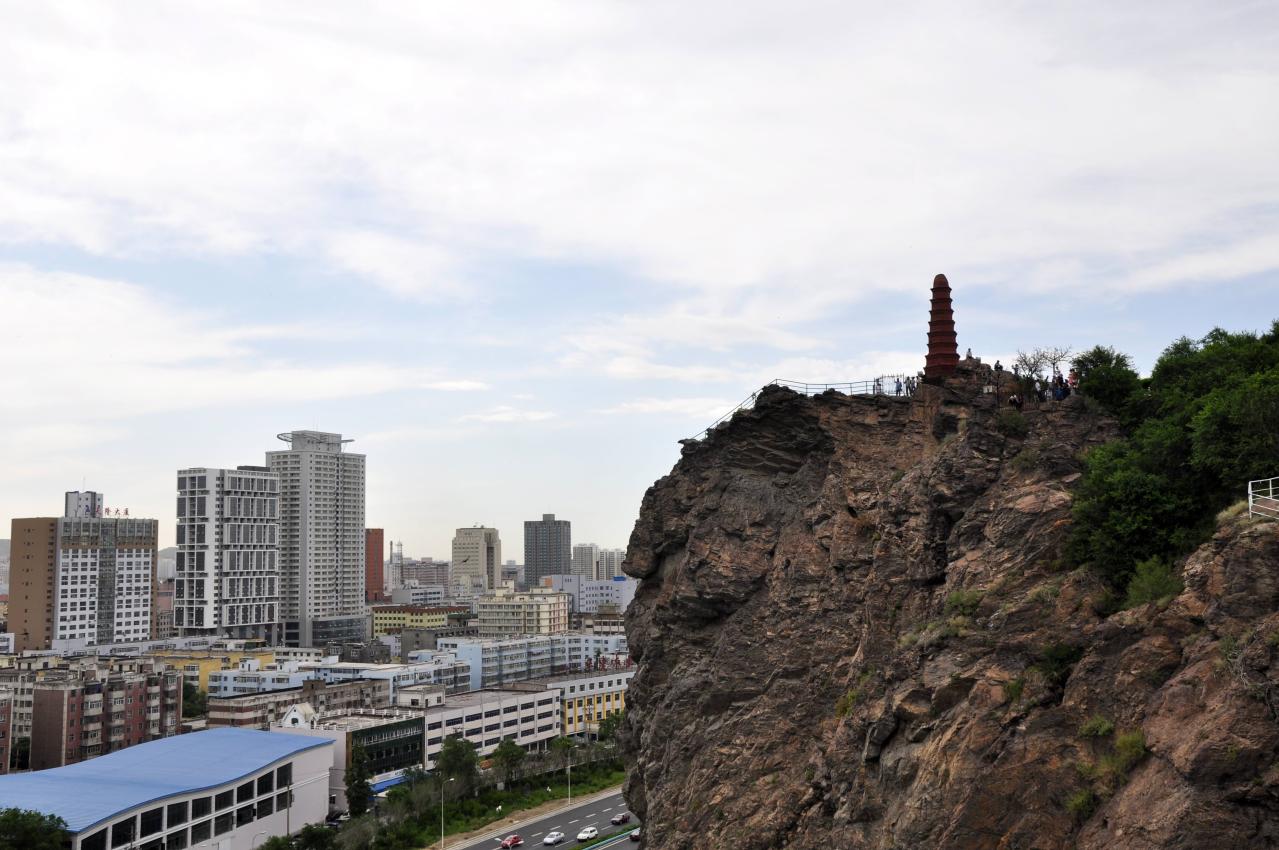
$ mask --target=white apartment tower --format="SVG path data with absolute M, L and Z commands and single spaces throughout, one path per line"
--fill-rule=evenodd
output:
M 602 580 L 608 580 L 624 575 L 622 568 L 622 563 L 625 557 L 626 550 L 621 548 L 599 550 L 598 566 L 595 578 Z
M 456 529 L 452 544 L 451 568 L 453 586 L 460 587 L 467 596 L 497 589 L 501 584 L 501 545 L 498 529 L 476 526 Z
M 571 574 L 592 580 L 596 578 L 600 562 L 600 549 L 598 545 L 591 543 L 575 544 L 572 549 Z
M 260 466 L 241 466 L 234 469 L 194 468 L 178 470 L 176 579 L 174 589 L 174 628 L 179 636 L 229 636 L 235 638 L 262 638 L 274 645 L 280 641 L 279 476 Z
M 158 520 L 87 515 L 86 507 L 103 513 L 101 494 L 70 492 L 66 494 L 66 509 L 79 512 L 56 520 L 52 648 L 59 649 L 148 640 L 151 636 Z
M 344 440 L 340 434 L 311 431 L 296 431 L 278 435 L 291 448 L 267 453 L 267 467 L 280 478 L 280 541 L 281 605 L 285 645 L 323 647 L 327 642 L 367 640 L 369 625 L 365 597 L 365 455 L 343 452 Z

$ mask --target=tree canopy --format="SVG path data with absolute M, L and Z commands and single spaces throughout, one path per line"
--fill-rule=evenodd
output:
M 352 817 L 357 817 L 363 814 L 368 810 L 372 793 L 370 782 L 371 776 L 368 755 L 363 746 L 355 745 L 352 749 L 350 765 L 346 769 L 345 776 L 346 792 L 349 812 Z
M 0 808 L 0 850 L 62 850 L 68 844 L 70 837 L 65 821 L 58 816 L 48 815 L 35 811 L 16 808 Z
M 1216 512 L 1245 496 L 1248 480 L 1279 476 L 1279 324 L 1263 335 L 1215 330 L 1200 340 L 1178 339 L 1163 352 L 1147 380 L 1138 379 L 1126 355 L 1100 346 L 1082 354 L 1072 364 L 1080 376 L 1080 390 L 1119 415 L 1127 436 L 1090 452 L 1085 461 L 1085 476 L 1076 497 L 1069 555 L 1075 563 L 1090 564 L 1119 587 L 1133 575 L 1136 565 L 1152 558 L 1170 560 L 1185 554 L 1210 536 Z

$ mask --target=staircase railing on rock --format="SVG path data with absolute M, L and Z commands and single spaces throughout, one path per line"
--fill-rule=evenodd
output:
M 714 422 L 704 430 L 682 442 L 699 440 L 740 411 L 751 408 L 763 390 L 771 386 L 781 386 L 805 395 L 817 395 L 832 390 L 847 395 L 879 395 L 906 398 L 911 395 L 908 389 L 910 385 L 909 376 L 902 374 L 891 374 L 869 380 L 833 383 L 809 383 L 783 379 L 775 379 L 753 393 Z
M 1279 478 L 1270 478 L 1250 481 L 1248 494 L 1249 516 L 1264 516 L 1272 518 L 1279 518 Z

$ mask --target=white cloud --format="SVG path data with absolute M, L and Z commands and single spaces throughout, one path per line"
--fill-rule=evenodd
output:
M 457 297 L 474 285 L 465 274 L 473 260 L 539 258 L 608 264 L 694 297 L 686 316 L 659 306 L 636 319 L 635 337 L 652 341 L 696 329 L 688 344 L 727 347 L 753 337 L 796 351 L 807 344 L 789 325 L 870 291 L 920 287 L 940 268 L 963 280 L 1018 280 L 1037 288 L 1136 291 L 1277 268 L 1279 250 L 1255 240 L 1276 224 L 1279 195 L 1279 59 L 1270 41 L 1277 14 L 1270 5 L 1072 3 L 1068 11 L 1007 4 L 770 2 L 645 3 L 473 3 L 447 8 L 376 3 L 371 13 L 315 0 L 290 4 L 170 4 L 164 11 L 83 3 L 27 5 L 6 15 L 0 97 L 0 233 L 10 242 L 65 243 L 108 254 L 280 252 L 328 258 L 334 267 L 409 298 Z M 753 309 L 751 299 L 784 290 L 788 297 Z
M 339 233 L 329 243 L 329 254 L 340 267 L 364 278 L 396 295 L 422 299 L 436 297 L 455 297 L 465 292 L 453 260 L 449 253 L 434 245 L 390 236 L 370 231 Z
M 526 423 L 543 421 L 555 418 L 556 414 L 550 411 L 530 410 L 523 410 L 504 405 L 500 405 L 488 410 L 465 415 L 461 417 L 461 421 L 469 421 L 487 423 Z
M 0 397 L 4 398 L 9 425 L 63 421 L 79 423 L 131 418 L 147 414 L 259 402 L 281 404 L 372 395 L 397 390 L 467 391 L 485 388 L 482 381 L 446 378 L 434 370 L 363 361 L 320 364 L 263 357 L 253 344 L 278 338 L 297 339 L 296 327 L 230 326 L 220 316 L 177 308 L 136 285 L 73 274 L 41 272 L 20 264 L 0 264 L 0 363 Z

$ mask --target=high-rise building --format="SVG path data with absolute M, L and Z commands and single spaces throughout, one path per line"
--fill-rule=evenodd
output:
M 367 602 L 387 601 L 388 597 L 385 591 L 384 564 L 383 556 L 384 530 L 380 528 L 365 528 L 365 597 Z
M 593 580 L 597 577 L 600 560 L 600 548 L 595 543 L 586 543 L 582 544 L 575 544 L 572 548 L 571 574 L 580 577 Z
M 21 518 L 12 520 L 12 552 L 13 568 L 9 621 L 16 650 L 72 648 L 150 639 L 151 635 L 158 524 L 157 520 L 100 516 L 101 494 L 68 492 L 64 506 L 78 515 L 55 518 Z
M 11 523 L 11 563 L 9 597 L 8 630 L 14 634 L 14 648 L 16 652 L 51 648 L 54 631 L 54 604 L 57 556 L 57 517 L 42 518 L 14 518 Z
M 620 548 L 600 549 L 596 578 L 602 580 L 613 579 L 624 576 L 622 565 L 627 550 Z
M 280 477 L 280 530 L 281 604 L 285 643 L 292 646 L 322 646 L 328 643 L 367 639 L 368 623 L 365 599 L 365 455 L 344 452 L 341 434 L 310 431 L 296 431 L 278 435 L 291 448 L 267 453 L 267 467 Z
M 539 586 L 544 575 L 571 574 L 571 523 L 566 520 L 556 520 L 555 514 L 544 514 L 541 520 L 524 522 L 525 580 L 530 586 Z
M 234 469 L 188 468 L 177 472 L 176 574 L 173 615 L 175 633 L 181 636 L 224 635 L 236 638 L 261 638 L 276 644 L 280 639 L 280 477 L 262 466 L 240 466 Z
M 452 542 L 452 553 L 451 572 L 453 585 L 461 587 L 470 594 L 491 590 L 501 585 L 501 544 L 498 529 L 479 526 L 457 529 Z

